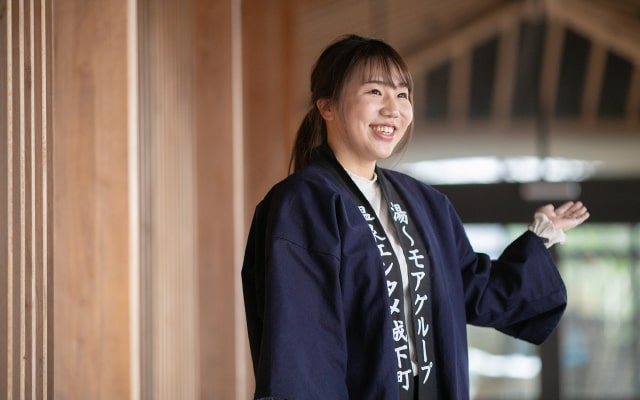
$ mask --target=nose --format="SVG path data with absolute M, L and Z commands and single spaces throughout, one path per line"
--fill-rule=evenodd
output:
M 400 114 L 398 102 L 398 100 L 391 96 L 388 96 L 385 100 L 385 101 L 381 110 L 382 115 L 386 117 L 398 117 Z

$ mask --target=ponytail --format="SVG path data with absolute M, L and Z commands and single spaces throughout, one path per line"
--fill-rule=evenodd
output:
M 300 170 L 309 164 L 311 155 L 313 150 L 327 141 L 327 134 L 325 122 L 316 106 L 314 104 L 308 113 L 307 113 L 298 129 L 289 164 L 289 172 L 292 173 Z

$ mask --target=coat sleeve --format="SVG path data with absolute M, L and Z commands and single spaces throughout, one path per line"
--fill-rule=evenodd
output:
M 461 225 L 457 223 L 458 251 L 461 256 L 462 276 L 465 295 L 465 305 L 468 322 L 475 325 L 493 327 L 504 333 L 535 344 L 540 344 L 550 335 L 557 325 L 566 307 L 567 299 L 566 289 L 550 253 L 540 238 L 531 232 L 527 231 L 510 244 L 497 260 L 491 260 L 486 254 L 474 253 Z
M 324 236 L 322 222 L 304 221 L 300 218 L 279 218 L 272 213 L 265 213 L 264 207 L 258 209 L 253 221 L 247 245 L 242 274 L 243 287 L 250 344 L 256 382 L 255 399 L 295 400 L 300 399 L 348 399 L 345 379 L 346 361 L 346 346 L 339 276 L 340 261 L 336 255 L 308 245 L 304 238 L 308 235 Z

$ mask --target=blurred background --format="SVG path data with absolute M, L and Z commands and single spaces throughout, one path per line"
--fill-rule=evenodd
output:
M 324 47 L 342 34 L 355 33 L 386 39 L 407 59 L 415 81 L 415 131 L 409 150 L 384 164 L 436 186 L 450 197 L 464 221 L 476 250 L 495 256 L 528 226 L 533 210 L 543 203 L 582 199 L 593 214 L 588 223 L 569 233 L 567 243 L 552 249 L 569 291 L 569 306 L 559 328 L 542 347 L 531 346 L 488 329 L 469 327 L 472 399 L 640 399 L 640 41 L 640 0 L 178 0 L 0 0 L 0 390 L 0 399 L 249 399 L 253 385 L 239 276 L 248 226 L 256 204 L 272 185 L 287 175 L 289 152 L 297 126 L 308 107 L 309 75 L 314 61 Z

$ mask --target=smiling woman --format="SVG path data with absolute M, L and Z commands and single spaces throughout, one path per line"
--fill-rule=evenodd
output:
M 311 75 L 311 109 L 300 126 L 292 154 L 293 173 L 273 188 L 256 208 L 246 248 L 242 272 L 246 317 L 256 383 L 255 399 L 386 399 L 390 400 L 469 399 L 469 379 L 466 323 L 493 327 L 505 333 L 536 344 L 543 342 L 557 325 L 566 305 L 566 290 L 547 247 L 565 239 L 564 231 L 582 223 L 590 216 L 581 202 L 568 202 L 557 208 L 549 204 L 537 210 L 534 224 L 507 247 L 497 261 L 473 250 L 459 217 L 447 197 L 431 187 L 404 174 L 381 168 L 377 164 L 408 143 L 413 121 L 412 80 L 401 56 L 383 41 L 351 35 L 334 42 L 320 56 Z

